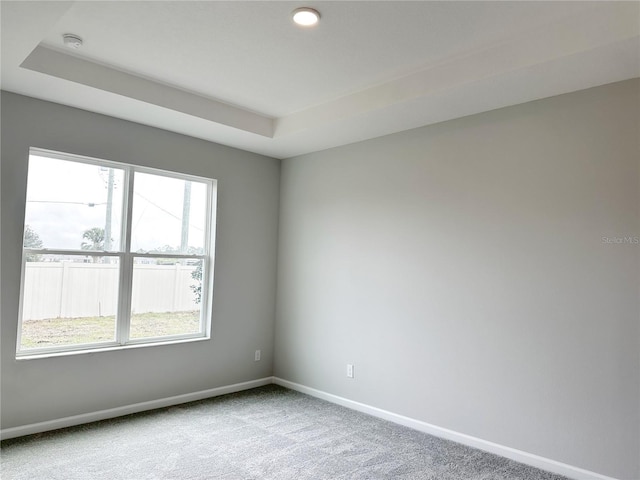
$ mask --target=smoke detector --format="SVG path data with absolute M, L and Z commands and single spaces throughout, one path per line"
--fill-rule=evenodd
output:
M 73 49 L 77 49 L 81 47 L 83 43 L 82 39 L 78 36 L 74 34 L 70 34 L 68 33 L 63 35 L 63 41 L 64 45 L 68 47 Z

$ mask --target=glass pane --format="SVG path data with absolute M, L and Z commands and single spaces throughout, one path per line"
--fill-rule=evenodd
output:
M 31 154 L 29 160 L 29 166 L 26 209 L 25 216 L 25 248 L 77 249 L 116 251 L 120 249 L 120 239 L 124 170 L 50 158 Z
M 200 332 L 200 321 L 202 306 L 201 290 L 203 267 L 203 261 L 192 259 L 135 257 L 133 268 L 133 276 L 130 339 L 191 334 Z
M 26 258 L 22 315 L 21 350 L 57 346 L 65 346 L 114 341 L 115 337 L 119 268 L 118 258 L 106 257 L 71 255 L 30 255 Z
M 169 253 L 202 254 L 204 245 L 207 203 L 207 183 L 135 172 L 132 220 L 131 251 L 141 253 Z

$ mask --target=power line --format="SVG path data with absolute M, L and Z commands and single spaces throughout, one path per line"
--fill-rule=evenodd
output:
M 133 192 L 136 193 L 134 194 L 139 196 L 146 201 L 160 210 L 174 218 L 182 222 L 182 218 L 176 215 L 162 207 L 158 205 L 143 195 L 137 192 Z M 189 226 L 193 228 L 202 231 L 204 229 L 197 226 L 190 223 L 189 222 Z

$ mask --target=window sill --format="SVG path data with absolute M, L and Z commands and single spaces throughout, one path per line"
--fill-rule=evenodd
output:
M 174 339 L 163 341 L 140 343 L 135 343 L 124 345 L 118 345 L 75 350 L 48 352 L 20 353 L 16 355 L 16 361 L 34 360 L 58 357 L 62 357 L 100 353 L 135 349 L 178 344 L 198 342 L 210 340 L 210 336 L 203 337 Z

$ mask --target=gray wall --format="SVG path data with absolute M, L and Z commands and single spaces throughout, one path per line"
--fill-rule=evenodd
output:
M 2 97 L 1 206 L 1 355 L 2 427 L 6 428 L 212 388 L 272 375 L 278 208 L 280 161 L 195 139 L 92 113 L 3 92 Z M 210 341 L 34 360 L 15 361 L 15 350 L 28 151 L 31 146 L 194 174 L 218 179 L 218 212 L 212 337 Z M 254 349 L 262 349 L 262 362 L 254 362 Z
M 603 237 L 640 236 L 640 81 L 634 80 L 529 103 L 287 160 L 282 165 L 275 376 L 460 432 L 593 471 L 625 479 L 639 479 L 640 424 L 639 291 L 640 245 L 603 244 Z M 345 364 L 355 363 L 355 379 L 346 379 Z

